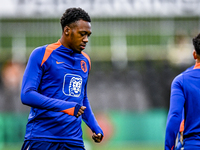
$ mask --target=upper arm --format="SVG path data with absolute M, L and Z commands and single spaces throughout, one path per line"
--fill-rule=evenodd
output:
M 171 89 L 170 104 L 169 113 L 168 113 L 166 129 L 165 142 L 165 146 L 166 150 L 167 148 L 171 149 L 174 146 L 177 134 L 179 130 L 181 122 L 182 116 L 182 112 L 184 108 L 185 99 L 183 89 L 183 77 L 181 76 L 177 76 L 172 83 Z
M 176 77 L 172 83 L 171 89 L 170 102 L 170 112 L 172 113 L 176 113 L 180 115 L 181 117 L 183 108 L 185 102 L 185 98 L 183 88 L 183 76 L 178 76 L 177 79 Z
M 22 91 L 21 91 L 22 93 L 27 91 L 28 90 L 35 90 L 35 91 L 37 90 L 40 83 L 40 82 L 42 75 L 42 70 L 41 63 L 43 58 L 44 52 L 42 49 L 37 49 L 33 51 L 30 56 L 25 70 L 22 82 Z

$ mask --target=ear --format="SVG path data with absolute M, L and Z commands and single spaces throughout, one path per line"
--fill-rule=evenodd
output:
M 64 29 L 64 33 L 65 35 L 69 35 L 71 31 L 71 30 L 69 26 L 65 26 Z
M 197 54 L 195 50 L 193 50 L 193 57 L 196 61 L 197 57 Z

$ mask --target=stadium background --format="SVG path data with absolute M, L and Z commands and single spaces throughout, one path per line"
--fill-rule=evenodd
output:
M 94 144 L 91 139 L 90 132 L 83 122 L 84 140 L 86 144 L 87 150 L 94 150 L 103 149 L 107 150 L 118 149 L 130 150 L 134 149 L 139 150 L 158 150 L 163 149 L 167 114 L 169 105 L 170 87 L 173 78 L 188 67 L 193 64 L 191 38 L 195 36 L 199 31 L 200 23 L 200 12 L 199 8 L 200 4 L 199 0 L 108 0 L 85 0 L 84 2 L 80 0 L 31 0 L 8 0 L 0 2 L 0 68 L 1 72 L 0 89 L 0 149 L 5 150 L 14 150 L 20 149 L 25 132 L 25 127 L 29 111 L 29 107 L 22 105 L 20 101 L 20 91 L 21 79 L 26 63 L 31 52 L 34 48 L 46 44 L 55 42 L 61 37 L 61 31 L 59 19 L 66 8 L 71 7 L 81 7 L 87 11 L 92 17 L 92 35 L 85 51 L 91 56 L 92 65 L 88 85 L 88 96 L 94 112 L 99 122 L 105 133 L 104 141 L 100 144 Z

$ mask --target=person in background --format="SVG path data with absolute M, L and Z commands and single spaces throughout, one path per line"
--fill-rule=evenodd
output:
M 61 18 L 60 21 L 62 29 L 62 37 L 55 43 L 46 45 L 36 48 L 30 55 L 23 77 L 21 93 L 21 99 L 22 103 L 31 107 L 30 114 L 29 114 L 24 143 L 21 150 L 33 149 L 42 150 L 60 150 L 65 149 L 85 150 L 82 135 L 81 123 L 82 119 L 93 132 L 92 138 L 97 143 L 101 142 L 104 134 L 95 117 L 92 111 L 87 95 L 87 86 L 88 76 L 90 71 L 91 63 L 89 56 L 82 50 L 84 50 L 92 32 L 90 23 L 91 21 L 90 16 L 82 8 L 68 8 Z
M 179 129 L 182 119 L 182 112 L 184 109 L 184 123 L 183 140 L 183 144 L 184 150 L 195 150 L 200 149 L 200 94 L 200 41 L 200 34 L 199 34 L 192 40 L 193 42 L 194 49 L 193 53 L 193 57 L 195 60 L 195 65 L 191 67 L 179 75 L 175 77 L 175 78 L 172 83 L 171 87 L 170 106 L 168 114 L 166 127 L 165 144 L 165 150 L 171 150 L 175 149 L 175 142 Z M 181 57 L 181 54 L 176 57 Z
M 189 65 L 190 67 L 192 63 L 193 65 L 193 59 L 191 55 L 192 51 L 192 44 L 190 44 L 189 35 L 188 35 L 183 31 L 178 31 L 175 33 L 174 40 L 175 41 L 170 41 L 168 46 L 167 55 L 167 59 L 169 60 L 170 64 L 177 67 L 185 70 Z M 181 52 L 181 57 L 178 57 L 176 56 L 180 54 Z
M 21 83 L 23 75 L 24 70 L 25 68 L 24 64 L 20 63 L 21 62 L 16 62 L 9 60 L 3 64 L 3 66 L 1 72 L 1 79 L 3 84 L 0 87 L 0 96 L 1 94 L 0 101 L 0 111 L 3 112 L 9 112 L 17 113 L 25 111 L 29 111 L 30 109 L 25 106 L 21 105 L 20 95 Z

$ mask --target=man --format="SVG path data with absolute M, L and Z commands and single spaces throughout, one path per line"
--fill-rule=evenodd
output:
M 172 83 L 171 89 L 170 106 L 168 115 L 166 128 L 165 145 L 165 150 L 171 150 L 175 149 L 174 144 L 175 146 L 175 141 L 182 119 L 182 112 L 184 109 L 184 123 L 183 140 L 183 144 L 184 150 L 195 150 L 200 149 L 200 94 L 200 34 L 199 34 L 194 38 L 193 39 L 193 43 L 194 47 L 193 56 L 196 62 L 196 64 L 185 71 L 174 79 Z M 176 56 L 181 58 L 181 53 L 180 56 Z
M 83 52 L 86 46 L 88 39 L 92 32 L 91 29 L 91 20 L 88 14 L 80 8 L 68 8 L 61 18 L 60 21 L 62 28 L 62 37 L 55 43 L 36 48 L 31 54 L 23 77 L 21 95 L 22 103 L 26 105 L 31 106 L 31 110 L 29 116 L 26 128 L 25 140 L 21 150 L 33 149 L 42 150 L 57 150 L 68 149 L 83 150 L 84 148 L 81 125 L 82 119 L 93 132 L 92 138 L 96 142 L 100 143 L 103 137 L 103 132 L 97 122 L 90 106 L 87 96 L 87 81 L 90 68 L 90 59 L 88 55 Z

